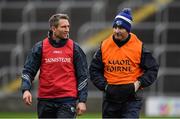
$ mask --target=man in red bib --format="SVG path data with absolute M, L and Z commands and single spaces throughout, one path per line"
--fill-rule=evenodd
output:
M 139 40 L 135 34 L 131 33 L 132 18 L 130 9 L 126 8 L 121 11 L 115 18 L 113 22 L 113 34 L 103 41 L 100 48 L 96 52 L 93 58 L 89 69 L 90 73 L 90 78 L 94 85 L 104 93 L 103 100 L 102 118 L 139 118 L 139 115 L 142 104 L 141 98 L 137 95 L 139 91 L 146 87 L 151 85 L 156 79 L 159 67 L 152 55 L 143 45 L 142 41 Z
M 22 73 L 22 85 L 23 99 L 26 105 L 32 105 L 32 95 L 30 91 L 32 83 L 37 72 L 40 68 L 39 82 L 38 89 L 38 118 L 75 118 L 76 114 L 81 115 L 86 111 L 87 90 L 88 70 L 87 65 L 86 56 L 82 50 L 77 43 L 70 39 L 69 38 L 69 28 L 70 30 L 69 17 L 65 14 L 55 14 L 49 19 L 50 29 L 47 39 L 46 37 L 43 41 L 38 42 L 32 49 L 27 58 Z

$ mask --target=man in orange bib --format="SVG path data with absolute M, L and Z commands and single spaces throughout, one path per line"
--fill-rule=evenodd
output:
M 103 41 L 100 47 L 96 52 L 94 56 L 90 65 L 90 76 L 91 80 L 98 89 L 104 92 L 103 100 L 102 113 L 102 118 L 139 118 L 139 115 L 142 104 L 142 98 L 136 94 L 144 88 L 149 86 L 156 80 L 158 72 L 159 66 L 149 50 L 145 49 L 141 40 L 139 40 L 135 34 L 131 33 L 131 29 L 132 21 L 131 11 L 129 8 L 125 8 L 116 16 L 113 22 L 113 34 Z

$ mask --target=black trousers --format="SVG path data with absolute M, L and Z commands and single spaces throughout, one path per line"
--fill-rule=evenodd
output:
M 142 100 L 138 99 L 133 99 L 135 100 L 130 99 L 132 100 L 125 101 L 121 103 L 113 102 L 105 100 L 103 102 L 103 107 L 102 111 L 103 109 L 102 117 L 105 118 L 131 118 L 135 119 L 140 117 L 139 116 L 142 104 Z
M 39 119 L 42 118 L 64 118 L 68 119 L 69 118 L 71 119 L 76 117 L 76 103 L 72 102 L 74 103 L 70 102 L 72 103 L 67 102 L 69 103 L 62 103 L 53 101 L 45 100 L 38 100 L 37 108 L 38 112 L 38 117 Z

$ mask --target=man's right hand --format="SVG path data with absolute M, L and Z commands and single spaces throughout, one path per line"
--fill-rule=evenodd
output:
M 32 105 L 32 95 L 29 90 L 26 90 L 23 94 L 23 100 L 25 104 L 29 106 L 30 105 Z

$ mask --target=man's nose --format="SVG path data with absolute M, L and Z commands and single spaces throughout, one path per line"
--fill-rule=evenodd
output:
M 65 31 L 69 31 L 69 27 L 65 27 Z
M 120 30 L 117 26 L 117 28 L 115 28 L 115 32 L 117 33 L 121 31 Z

